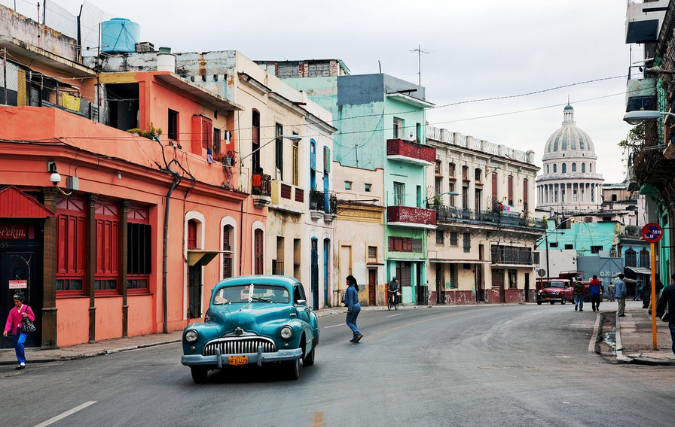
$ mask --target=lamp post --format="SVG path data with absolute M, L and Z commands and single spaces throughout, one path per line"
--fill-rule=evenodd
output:
M 545 247 L 546 253 L 546 263 L 547 269 L 546 274 L 547 278 L 550 278 L 550 268 L 549 253 L 548 234 L 564 234 L 564 232 L 559 232 L 557 231 L 560 226 L 569 221 L 574 222 L 575 218 L 572 217 L 562 221 L 554 227 L 554 229 L 550 231 L 546 231 L 544 237 L 544 241 L 546 248 Z
M 632 125 L 638 125 L 645 121 L 650 121 L 655 120 L 663 116 L 675 117 L 675 113 L 657 111 L 651 110 L 635 110 L 637 111 L 632 111 L 625 114 L 623 120 Z

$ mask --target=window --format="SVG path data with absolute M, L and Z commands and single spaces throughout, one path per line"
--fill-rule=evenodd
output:
M 450 232 L 450 246 L 458 246 L 458 233 L 456 232 Z
M 398 237 L 389 237 L 389 251 L 400 252 L 405 252 L 422 253 L 422 239 L 417 239 Z
M 556 248 L 558 247 L 558 243 L 556 242 L 550 242 L 549 245 L 550 248 Z
M 582 163 L 581 166 L 581 172 L 584 173 L 586 172 L 586 167 L 585 163 Z
M 119 284 L 119 205 L 111 201 L 100 199 L 96 202 L 95 211 L 95 230 L 96 234 L 95 263 L 95 272 L 94 289 L 97 291 L 117 292 Z
M 264 274 L 264 263 L 263 251 L 264 239 L 264 232 L 260 229 L 256 229 L 254 233 L 254 242 L 255 246 L 254 251 L 254 274 L 259 275 Z
M 179 113 L 170 109 L 168 111 L 168 128 L 167 137 L 171 140 L 178 141 L 179 123 L 178 119 L 179 117 Z
M 475 182 L 480 183 L 482 180 L 482 173 L 481 169 L 476 168 L 474 172 L 475 177 Z
M 352 185 L 353 183 L 349 181 L 345 181 L 345 190 L 350 190 L 352 189 Z
M 567 172 L 566 167 L 566 163 L 563 163 L 562 165 L 562 169 L 561 171 L 562 173 L 566 173 Z
M 572 169 L 571 170 L 572 172 L 576 172 L 576 163 L 572 163 L 571 166 Z
M 465 181 L 469 181 L 469 170 L 468 166 L 463 166 L 462 169 L 462 179 Z
M 371 192 L 372 184 L 368 183 L 365 183 L 364 186 L 364 191 L 367 192 Z
M 455 177 L 455 164 L 453 163 L 449 163 L 449 177 L 454 179 Z
M 394 206 L 404 206 L 405 204 L 405 185 L 404 183 L 394 182 Z
M 640 267 L 645 268 L 650 268 L 651 261 L 650 256 L 650 251 L 646 249 L 642 249 L 640 252 Z
M 292 141 L 292 159 L 293 163 L 292 168 L 292 185 L 297 186 L 299 185 L 299 141 Z
M 377 262 L 377 246 L 368 246 L 368 261 L 371 262 Z
M 56 271 L 56 289 L 59 294 L 83 294 L 85 290 L 85 276 L 86 220 L 85 208 L 86 204 L 85 200 L 77 197 L 73 196 L 66 198 L 56 197 L 57 208 Z
M 611 197 L 611 201 L 617 201 L 617 196 L 616 194 L 612 194 Z
M 393 138 L 396 139 L 402 139 L 403 137 L 403 127 L 404 123 L 402 119 L 395 117 L 393 119 Z
M 222 153 L 221 152 L 221 130 L 214 127 L 213 132 L 213 153 L 214 155 Z
M 492 208 L 494 209 L 498 206 L 499 202 L 498 195 L 498 176 L 496 172 L 492 172 L 492 186 L 491 190 L 492 204 Z
M 330 64 L 326 62 L 322 63 L 309 63 L 309 77 L 330 77 Z
M 557 165 L 555 164 L 553 164 L 553 173 L 557 173 Z
M 574 249 L 573 244 L 565 244 L 565 248 L 566 250 L 570 250 Z
M 637 252 L 634 250 L 629 248 L 625 253 L 625 266 L 628 267 L 636 267 L 637 265 Z
M 470 233 L 463 233 L 463 249 L 465 253 L 471 252 L 470 251 L 471 247 L 470 240 Z
M 276 127 L 276 145 L 275 156 L 276 176 L 276 180 L 283 181 L 283 127 L 281 124 L 277 123 L 275 127 Z
M 527 216 L 528 210 L 528 206 L 529 202 L 528 198 L 529 194 L 529 182 L 527 178 L 526 178 L 524 179 L 523 180 L 523 210 Z
M 152 229 L 149 223 L 149 211 L 147 207 L 130 205 L 128 209 L 127 244 L 127 287 L 129 292 L 148 292 L 148 286 L 149 276 L 152 272 L 152 253 L 151 249 L 152 245 Z
M 230 253 L 223 253 L 223 264 L 222 268 L 223 274 L 223 279 L 232 277 L 234 276 L 233 261 L 232 246 L 234 235 L 234 228 L 228 224 L 223 227 L 223 244 L 222 251 L 230 251 Z
M 434 172 L 437 176 L 441 175 L 441 162 L 440 160 L 436 160 L 434 167 Z
M 513 176 L 509 174 L 508 181 L 508 205 L 513 207 L 514 203 L 513 204 L 514 197 L 513 199 L 514 187 Z
M 441 245 L 445 244 L 444 243 L 444 232 L 440 230 L 437 230 L 436 233 L 436 244 Z
M 260 113 L 254 109 L 252 112 L 252 127 L 251 156 L 251 169 L 252 173 L 257 173 L 260 169 Z
M 515 269 L 508 269 L 508 271 L 509 289 L 517 289 L 517 270 Z
M 593 171 L 593 164 L 591 163 L 589 163 L 589 172 L 592 173 Z
M 603 246 L 591 246 L 591 253 L 597 254 L 598 253 L 603 250 Z
M 546 165 L 546 173 L 548 174 L 550 173 L 550 169 L 549 165 Z
M 423 142 L 422 141 L 422 127 L 421 123 L 417 123 L 416 126 L 416 141 L 419 143 Z
M 455 207 L 455 196 L 454 194 L 450 194 L 450 205 L 451 207 Z M 450 193 L 454 193 L 455 191 L 455 186 L 454 182 L 453 182 L 449 184 L 449 191 Z
M 299 67 L 297 63 L 295 64 L 278 64 L 277 75 L 281 79 L 291 78 L 295 78 L 299 77 Z

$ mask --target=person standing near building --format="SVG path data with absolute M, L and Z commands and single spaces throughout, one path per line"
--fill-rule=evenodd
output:
M 15 369 L 19 370 L 25 368 L 26 361 L 25 354 L 25 349 L 24 345 L 28 334 L 21 331 L 21 327 L 23 322 L 23 318 L 28 318 L 31 322 L 35 322 L 35 316 L 31 308 L 27 305 L 23 305 L 24 299 L 22 294 L 18 293 L 13 296 L 14 302 L 14 307 L 10 310 L 3 334 L 4 338 L 8 336 L 8 332 L 12 332 L 16 356 L 19 364 Z
M 667 305 L 668 309 L 668 321 L 671 337 L 673 354 L 675 354 L 675 272 L 671 277 L 671 284 L 664 289 L 662 294 L 658 301 L 656 308 L 656 317 L 660 318 L 664 315 Z
M 398 293 L 400 289 L 400 284 L 396 276 L 394 276 L 388 286 L 388 290 L 389 292 L 390 298 L 394 298 L 393 302 L 397 304 Z
M 584 293 L 584 286 L 582 282 L 580 277 L 577 277 L 574 284 L 574 294 L 575 310 L 583 311 Z
M 601 300 L 602 290 L 602 281 L 598 280 L 597 275 L 593 275 L 593 277 L 589 285 L 589 289 L 591 298 L 592 308 L 593 311 L 599 310 Z
M 357 344 L 363 336 L 363 335 L 358 329 L 356 322 L 361 309 L 359 301 L 357 280 L 350 274 L 346 279 L 348 287 L 346 292 L 345 303 L 347 307 L 346 323 L 353 332 L 353 338 L 349 341 Z
M 627 295 L 627 290 L 626 285 L 623 279 L 626 277 L 622 274 L 618 274 L 618 277 L 614 284 L 615 288 L 616 298 L 618 303 L 618 307 L 617 316 L 620 317 L 625 317 L 625 302 Z

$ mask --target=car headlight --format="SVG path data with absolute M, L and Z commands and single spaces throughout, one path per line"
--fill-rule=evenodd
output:
M 281 328 L 280 333 L 281 338 L 285 340 L 290 340 L 293 335 L 293 329 L 289 326 L 285 326 Z
M 193 343 L 197 341 L 199 336 L 198 332 L 195 330 L 194 329 L 187 331 L 185 334 L 185 341 L 188 343 Z

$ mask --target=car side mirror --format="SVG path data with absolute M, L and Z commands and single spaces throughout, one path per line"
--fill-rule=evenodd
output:
M 303 306 L 307 304 L 307 301 L 305 300 L 297 300 L 296 303 L 296 305 L 303 305 Z

